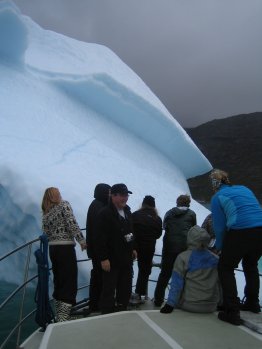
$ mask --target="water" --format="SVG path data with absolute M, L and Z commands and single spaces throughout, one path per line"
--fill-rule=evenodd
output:
M 1 323 L 0 328 L 0 346 L 10 332 L 15 326 L 18 323 L 20 315 L 20 308 L 22 297 L 23 290 L 20 290 L 16 295 L 0 312 Z M 36 308 L 36 304 L 34 300 L 35 294 L 36 284 L 32 287 L 28 287 L 26 291 L 23 314 L 22 318 L 31 312 Z M 24 322 L 21 328 L 21 339 L 19 342 L 19 344 L 23 342 L 29 335 L 39 327 L 34 320 L 35 316 L 34 313 L 31 317 Z M 0 305 L 17 287 L 17 285 L 1 281 L 0 296 Z M 12 337 L 5 348 L 10 349 L 16 348 L 17 330 Z M 81 300 L 88 297 L 88 293 L 87 289 L 83 289 L 78 292 L 78 296 L 77 300 Z M 52 287 L 52 277 L 50 277 L 51 289 Z M 80 285 L 84 285 L 80 277 Z M 49 291 L 49 295 L 52 295 L 52 291 Z M 88 279 L 90 274 L 86 274 Z
M 17 295 L 1 310 L 0 316 L 1 320 L 0 335 L 0 345 L 10 332 L 10 331 L 17 323 L 19 319 L 20 311 L 20 304 L 22 297 L 22 291 L 19 291 Z M 27 314 L 35 309 L 34 296 L 35 292 L 33 288 L 27 288 L 26 294 L 23 315 Z M 30 319 L 26 320 L 22 326 L 22 330 L 21 341 L 26 338 L 27 338 L 30 333 L 38 328 L 38 325 L 34 321 L 34 314 Z M 16 289 L 17 285 L 12 284 L 1 281 L 0 298 L 0 304 Z M 6 347 L 8 349 L 12 349 L 16 347 L 16 335 L 14 339 L 13 337 L 8 343 Z

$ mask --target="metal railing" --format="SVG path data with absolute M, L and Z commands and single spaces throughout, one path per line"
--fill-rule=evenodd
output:
M 39 238 L 36 239 L 32 240 L 22 245 L 1 257 L 0 258 L 0 262 L 1 262 L 7 258 L 24 249 L 27 247 L 27 252 L 25 268 L 24 273 L 24 282 L 13 291 L 0 305 L 0 311 L 2 311 L 5 306 L 11 301 L 20 290 L 23 290 L 22 300 L 20 305 L 19 318 L 18 323 L 11 331 L 5 339 L 1 345 L 0 349 L 4 348 L 9 340 L 13 335 L 16 330 L 18 330 L 17 333 L 16 346 L 18 346 L 21 336 L 21 326 L 25 319 L 21 319 L 23 318 L 23 313 L 24 303 L 27 284 L 38 277 L 36 275 L 30 279 L 28 279 L 28 274 L 31 256 L 32 245 L 36 242 L 38 242 Z
M 36 308 L 26 315 L 23 315 L 26 295 L 27 286 L 31 283 L 38 278 L 38 274 L 36 274 L 31 277 L 29 275 L 30 262 L 32 254 L 32 248 L 33 244 L 40 241 L 40 238 L 37 238 L 26 243 L 16 248 L 11 251 L 0 257 L 0 262 L 4 261 L 7 258 L 27 248 L 27 252 L 25 260 L 24 276 L 22 284 L 16 287 L 3 301 L 0 305 L 0 312 L 9 304 L 20 291 L 22 291 L 22 295 L 19 312 L 19 317 L 17 322 L 14 327 L 10 329 L 10 331 L 3 341 L 0 345 L 0 349 L 4 349 L 11 339 L 13 339 L 16 333 L 15 343 L 16 341 L 15 347 L 19 347 L 20 342 L 21 338 L 21 329 L 26 320 L 33 316 L 36 312 Z M 76 261 L 79 263 L 82 262 L 87 262 L 91 259 L 87 258 Z M 82 285 L 78 290 L 90 287 L 89 285 Z M 53 268 L 49 268 L 50 272 Z

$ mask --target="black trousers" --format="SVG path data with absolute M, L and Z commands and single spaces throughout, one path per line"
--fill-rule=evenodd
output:
M 140 295 L 147 295 L 148 280 L 151 273 L 152 265 L 152 261 L 155 249 L 155 246 L 148 248 L 137 247 L 138 272 L 138 275 L 136 285 L 135 292 Z
M 89 296 L 90 302 L 90 309 L 95 310 L 96 310 L 101 307 L 100 306 L 100 301 L 102 289 L 102 284 L 103 274 L 101 266 L 101 262 L 95 258 L 92 258 L 92 262 L 93 268 L 91 271 L 90 282 Z
M 163 251 L 162 256 L 161 267 L 161 271 L 158 278 L 157 284 L 155 289 L 154 296 L 155 301 L 159 302 L 163 302 L 164 300 L 165 294 L 165 290 L 172 275 L 172 274 L 174 263 L 178 255 L 181 251 L 179 253 L 175 252 L 167 251 Z
M 234 268 L 237 268 L 241 259 L 246 282 L 245 295 L 250 303 L 258 302 L 259 298 L 259 280 L 258 261 L 262 254 L 262 227 L 260 228 L 253 228 L 237 230 L 229 230 L 225 236 L 218 265 L 218 271 L 223 293 L 225 309 L 230 312 L 239 312 L 239 301 L 235 276 L 234 273 Z
M 102 314 L 110 313 L 115 311 L 115 304 L 120 305 L 123 310 L 127 307 L 131 295 L 132 287 L 133 268 L 131 264 L 126 266 L 111 266 L 110 272 L 103 271 L 103 282 L 101 298 L 101 310 Z
M 53 275 L 54 289 L 53 295 L 54 299 L 62 301 L 69 304 L 76 304 L 77 286 L 77 275 L 78 277 L 77 262 L 76 255 L 74 245 L 49 245 L 49 251 L 50 257 L 52 264 Z

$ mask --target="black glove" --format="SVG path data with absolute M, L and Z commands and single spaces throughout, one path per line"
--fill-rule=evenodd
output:
M 161 313 L 166 313 L 164 314 L 171 313 L 173 311 L 174 307 L 171 306 L 166 303 L 160 310 Z

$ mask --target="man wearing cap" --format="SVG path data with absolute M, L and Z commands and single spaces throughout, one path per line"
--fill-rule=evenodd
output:
M 102 314 L 110 313 L 119 310 L 126 310 L 132 290 L 133 262 L 133 258 L 136 258 L 136 252 L 134 249 L 134 239 L 132 221 L 130 209 L 127 205 L 128 197 L 132 193 L 124 183 L 116 184 L 111 187 L 111 198 L 108 206 L 104 208 L 99 212 L 98 217 L 95 238 L 95 244 L 96 254 L 100 261 L 103 272 L 103 287 L 101 297 L 101 310 Z
M 259 296 L 259 283 L 258 262 L 262 254 L 262 210 L 254 194 L 247 187 L 240 185 L 231 185 L 227 173 L 221 170 L 215 170 L 210 175 L 213 189 L 215 193 L 211 202 L 211 206 L 213 225 L 216 237 L 216 249 L 221 252 L 218 268 L 219 276 L 223 292 L 223 297 L 225 310 L 218 313 L 218 318 L 234 325 L 240 325 L 242 322 L 240 318 L 240 310 L 247 310 L 256 313 L 260 313 Z M 241 305 L 239 301 L 234 273 L 234 268 L 237 268 L 241 260 L 246 281 L 245 292 L 246 301 Z

